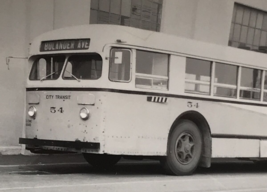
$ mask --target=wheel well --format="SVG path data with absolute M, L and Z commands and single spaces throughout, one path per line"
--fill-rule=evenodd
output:
M 178 116 L 172 125 L 172 126 L 169 132 L 169 137 L 170 135 L 177 124 L 181 119 L 186 119 L 191 121 L 195 123 L 200 130 L 200 131 L 202 134 L 203 146 L 202 150 L 202 154 L 199 165 L 203 167 L 210 167 L 211 163 L 211 135 L 210 128 L 204 116 L 198 112 L 196 111 L 187 111 Z

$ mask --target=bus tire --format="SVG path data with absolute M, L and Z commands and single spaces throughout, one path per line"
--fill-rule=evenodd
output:
M 88 163 L 94 167 L 102 169 L 108 169 L 112 167 L 118 163 L 121 158 L 121 156 L 114 155 L 100 154 L 94 154 L 84 153 L 83 155 L 85 159 Z
M 176 125 L 170 134 L 168 142 L 167 156 L 161 161 L 161 163 L 167 174 L 176 175 L 189 175 L 193 173 L 197 167 L 201 157 L 202 149 L 202 138 L 201 133 L 196 124 L 189 120 L 180 120 Z

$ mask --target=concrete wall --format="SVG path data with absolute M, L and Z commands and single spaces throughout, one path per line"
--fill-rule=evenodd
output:
M 21 136 L 23 126 L 24 122 L 23 117 L 24 113 L 25 85 L 25 73 L 26 59 L 10 59 L 9 68 L 6 64 L 6 57 L 11 56 L 27 57 L 27 51 L 28 38 L 27 31 L 27 14 L 28 8 L 26 0 L 22 0 L 18 1 L 14 0 L 1 0 L 0 13 L 0 151 L 13 152 L 18 153 L 18 137 Z
M 13 57 L 27 57 L 29 45 L 33 38 L 42 33 L 58 28 L 69 26 L 89 23 L 90 5 L 90 0 L 19 0 L 0 0 L 1 5 L 0 8 L 0 99 L 0 154 L 7 154 L 20 153 L 21 149 L 18 143 L 18 138 L 22 136 L 25 122 L 24 118 L 25 108 L 25 85 L 29 70 L 27 67 L 27 60 L 19 58 L 11 58 L 9 61 L 9 65 L 6 65 L 6 58 L 10 56 Z
M 29 41 L 30 43 L 33 39 L 33 38 L 43 33 L 54 29 L 54 4 L 55 4 L 54 0 L 44 0 L 46 1 L 40 0 L 30 0 L 29 5 L 29 9 L 28 16 L 29 30 L 28 28 L 27 32 L 29 35 Z
M 185 0 L 164 0 L 163 3 L 162 19 L 161 26 L 161 31 L 167 33 L 175 35 L 183 36 L 188 38 L 192 38 L 194 34 L 194 29 L 196 17 L 197 4 L 197 0 L 189 0 L 191 1 Z
M 76 25 L 89 24 L 90 12 L 90 0 L 55 0 L 55 21 L 54 26 L 55 28 L 59 28 Z
M 24 59 L 10 59 L 9 66 L 6 65 L 6 57 L 10 56 L 17 57 L 26 57 L 28 54 L 28 47 L 33 38 L 42 33 L 54 29 L 69 26 L 83 24 L 88 24 L 90 20 L 90 0 L 0 0 L 0 99 L 0 153 L 20 153 L 20 147 L 18 144 L 18 138 L 23 135 L 23 129 L 25 122 L 24 117 L 25 109 L 24 105 L 25 95 L 25 80 L 28 75 L 27 61 Z M 164 0 L 161 27 L 162 32 L 194 39 L 223 45 L 227 45 L 229 36 L 234 3 L 236 2 L 267 11 L 267 0 L 168 0 Z

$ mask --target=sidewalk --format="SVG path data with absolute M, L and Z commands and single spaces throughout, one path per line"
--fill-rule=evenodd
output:
M 78 163 L 86 163 L 86 162 L 81 154 L 53 154 L 51 155 L 0 155 L 0 166 L 14 166 L 33 165 L 52 164 L 59 164 Z

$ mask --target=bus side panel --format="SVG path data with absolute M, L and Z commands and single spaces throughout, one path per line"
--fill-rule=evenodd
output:
M 265 158 L 267 158 L 267 140 L 260 140 L 260 157 Z
M 212 126 L 212 134 L 216 137 L 224 137 L 226 148 L 228 148 L 228 155 L 218 146 L 216 142 L 212 143 L 213 151 L 212 157 L 228 157 L 231 153 L 233 157 L 260 157 L 261 152 L 260 152 L 264 145 L 261 141 L 265 137 L 266 140 L 267 132 L 266 126 L 267 124 L 267 112 L 266 107 L 262 106 L 256 106 L 240 104 L 235 104 L 219 103 L 214 107 L 213 107 L 216 112 L 216 115 L 210 113 L 206 115 L 210 117 L 209 118 L 210 126 Z M 234 137 L 239 138 L 237 143 L 229 137 Z M 221 118 L 219 120 L 215 120 L 216 116 Z M 260 138 L 258 139 L 251 139 L 253 138 Z M 250 139 L 248 141 L 246 137 Z M 237 147 L 240 150 L 236 150 Z M 243 145 L 240 144 L 243 143 Z
M 172 107 L 171 118 L 173 122 L 180 114 L 184 112 L 193 110 L 198 112 L 203 115 L 206 119 L 210 127 L 212 139 L 212 157 L 259 157 L 261 147 L 264 147 L 264 143 L 260 143 L 260 137 L 267 137 L 267 131 L 266 127 L 267 123 L 267 111 L 265 107 L 259 106 L 252 106 L 241 104 L 234 104 L 224 103 L 215 101 L 204 101 L 192 99 L 182 99 L 170 98 L 172 106 L 180 106 L 178 107 Z
M 107 93 L 106 104 L 107 112 L 105 136 L 106 140 L 105 147 L 105 152 L 112 154 L 139 155 L 166 155 L 166 151 L 168 131 L 168 127 L 170 126 L 169 113 L 170 104 L 167 102 L 157 102 L 147 101 L 149 96 L 145 95 L 114 93 Z
M 267 137 L 267 131 L 266 127 L 267 123 L 267 111 L 266 107 L 262 106 L 254 106 L 242 104 L 233 104 L 217 102 L 209 102 L 210 110 L 203 111 L 203 113 L 207 118 L 212 130 L 212 134 L 217 135 L 224 135 L 235 136 L 239 137 L 246 136 Z
M 260 147 L 259 140 L 253 141 L 247 139 L 241 140 L 242 145 L 234 140 L 228 140 L 227 135 L 230 137 L 237 136 L 247 137 L 252 136 L 267 136 L 267 131 L 265 127 L 267 120 L 264 107 L 249 106 L 241 104 L 230 104 L 219 102 L 207 101 L 191 99 L 184 99 L 172 97 L 167 98 L 167 102 L 163 103 L 157 102 L 157 96 L 152 96 L 156 102 L 148 101 L 149 95 L 107 93 L 106 103 L 107 113 L 105 122 L 107 126 L 105 132 L 105 152 L 113 154 L 144 155 L 166 155 L 168 135 L 171 127 L 176 118 L 183 113 L 187 111 L 197 111 L 205 117 L 210 127 L 212 136 L 226 136 L 225 140 L 230 142 L 223 142 L 225 146 L 223 150 L 219 147 L 222 140 L 217 140 L 212 143 L 212 149 L 213 153 L 212 157 L 254 157 L 259 154 Z M 224 149 L 227 149 L 229 154 L 226 154 Z M 248 147 L 251 151 L 247 151 Z
M 231 139 L 217 138 L 213 138 L 212 143 L 212 157 L 217 158 L 233 158 L 237 157 L 241 158 L 241 157 L 245 158 L 252 157 L 259 157 L 260 140 L 256 139 Z

